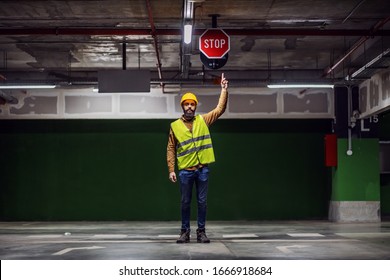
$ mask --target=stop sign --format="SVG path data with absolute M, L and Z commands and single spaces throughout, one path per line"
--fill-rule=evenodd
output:
M 199 38 L 199 49 L 207 58 L 212 59 L 218 59 L 222 57 L 229 52 L 230 48 L 230 37 L 221 29 L 215 28 L 207 29 Z

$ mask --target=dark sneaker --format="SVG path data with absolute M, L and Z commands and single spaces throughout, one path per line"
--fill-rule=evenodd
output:
M 205 232 L 205 229 L 197 229 L 197 242 L 200 243 L 210 243 L 210 239 L 207 236 Z
M 175 242 L 178 243 L 189 243 L 190 241 L 190 230 L 181 230 L 180 236 L 179 239 Z

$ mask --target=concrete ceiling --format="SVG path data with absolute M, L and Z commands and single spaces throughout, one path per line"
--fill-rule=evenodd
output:
M 390 0 L 263 0 L 212 0 L 184 1 L 180 0 L 50 1 L 11 1 L 3 0 L 0 4 L 0 80 L 11 83 L 16 81 L 35 82 L 49 81 L 66 86 L 97 84 L 97 70 L 108 69 L 150 69 L 152 73 L 152 84 L 157 87 L 173 84 L 212 84 L 220 72 L 225 72 L 232 86 L 242 87 L 251 86 L 262 86 L 271 81 L 318 81 L 341 82 L 379 56 L 379 62 L 352 78 L 357 82 L 372 75 L 378 70 L 388 67 L 390 60 L 387 53 L 390 47 Z M 212 14 L 218 14 L 216 24 L 230 35 L 231 47 L 226 65 L 217 71 L 204 67 L 200 59 L 198 39 L 205 29 L 212 27 Z M 186 46 L 182 41 L 182 27 L 186 18 L 194 23 L 194 33 L 192 43 Z

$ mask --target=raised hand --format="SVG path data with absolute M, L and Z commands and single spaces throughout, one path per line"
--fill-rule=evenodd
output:
M 223 72 L 222 74 L 221 79 L 221 88 L 226 89 L 228 88 L 228 81 L 225 77 Z

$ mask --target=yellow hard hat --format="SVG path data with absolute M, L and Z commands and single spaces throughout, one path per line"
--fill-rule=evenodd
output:
M 198 103 L 198 101 L 196 95 L 190 92 L 188 92 L 186 93 L 182 96 L 180 104 L 182 105 L 182 103 L 186 100 L 191 100 L 195 101 L 196 106 Z

